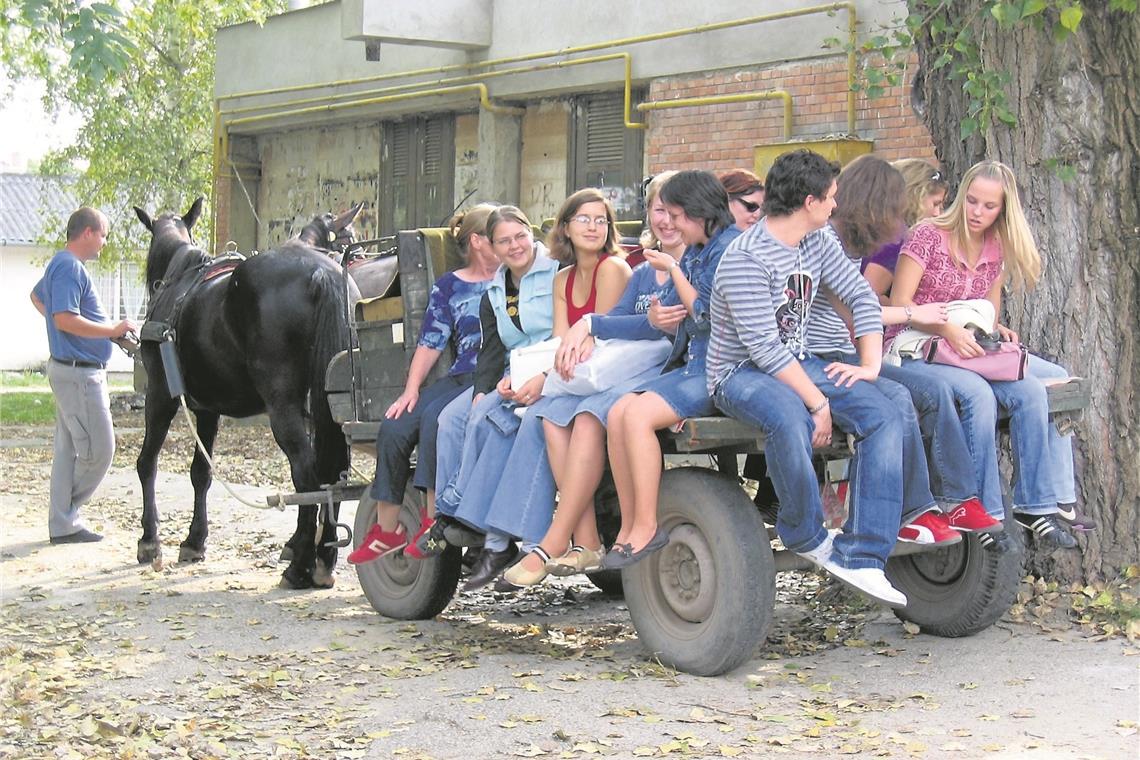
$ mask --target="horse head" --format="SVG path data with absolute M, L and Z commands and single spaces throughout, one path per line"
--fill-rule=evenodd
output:
M 296 238 L 310 247 L 343 255 L 355 241 L 355 233 L 352 224 L 366 203 L 362 201 L 339 215 L 328 213 L 317 216 L 301 230 Z
M 180 216 L 172 212 L 164 212 L 153 218 L 144 210 L 135 205 L 134 210 L 140 221 L 152 235 L 146 262 L 146 280 L 148 292 L 152 293 L 157 285 L 165 276 L 175 255 L 183 250 L 194 247 L 191 231 L 201 214 L 204 197 L 198 197 L 186 213 Z

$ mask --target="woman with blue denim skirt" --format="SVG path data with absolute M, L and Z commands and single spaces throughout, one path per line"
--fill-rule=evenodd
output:
M 656 431 L 673 426 L 688 417 L 712 414 L 715 410 L 704 382 L 709 330 L 708 304 L 714 277 L 723 252 L 740 233 L 729 207 L 728 194 L 715 175 L 706 171 L 681 171 L 665 183 L 659 194 L 671 221 L 688 247 L 679 262 L 664 252 L 646 251 L 646 260 L 652 267 L 670 274 L 673 290 L 668 303 L 685 305 L 686 315 L 678 329 L 664 373 L 622 397 L 610 410 L 607 431 L 608 454 L 623 520 L 616 541 L 602 563 L 606 569 L 624 568 L 666 546 L 670 536 L 657 525 L 657 503 L 663 459 Z M 653 336 L 655 329 L 646 321 L 607 337 L 636 338 Z
M 1016 477 L 1013 487 L 1014 519 L 1044 542 L 1059 548 L 1074 548 L 1077 543 L 1057 516 L 1076 507 L 1071 435 L 1061 436 L 1049 419 L 1046 383 L 1067 378 L 1064 368 L 1032 355 L 1023 381 L 991 381 L 962 368 L 905 359 L 892 377 L 912 389 L 934 378 L 953 388 L 977 471 L 983 503 L 991 516 L 1000 519 L 1004 514 L 996 441 L 997 405 L 1008 411 Z M 944 214 L 914 227 L 901 249 L 890 297 L 893 305 L 913 309 L 916 305 L 977 298 L 988 299 L 1000 315 L 1001 291 L 1007 280 L 1014 287 L 1032 286 L 1041 274 L 1042 262 L 1023 213 L 1012 171 L 998 161 L 983 161 L 967 170 L 954 203 Z M 943 337 L 959 355 L 969 358 L 985 354 L 970 330 L 951 324 L 923 325 L 918 327 Z M 1017 341 L 1018 335 L 1000 323 L 996 327 L 1004 340 Z
M 501 409 L 502 404 L 537 397 L 541 390 L 542 376 L 530 379 L 516 391 L 511 391 L 508 363 L 510 350 L 535 344 L 549 337 L 553 326 L 552 289 L 558 266 L 552 259 L 537 256 L 530 222 L 522 211 L 512 206 L 501 206 L 489 215 L 486 231 L 494 253 L 501 263 L 480 305 L 483 342 L 478 355 L 472 399 L 473 405 L 466 421 L 458 471 L 437 494 L 436 510 L 440 516 L 453 517 L 460 508 L 463 490 L 473 474 L 483 465 L 501 467 L 503 463 L 480 462 L 481 446 L 491 424 L 483 424 L 490 414 L 497 422 L 514 415 Z M 449 522 L 441 517 L 427 534 L 427 557 L 443 549 L 442 535 Z M 484 551 L 505 567 L 518 550 L 508 541 Z M 455 441 L 441 437 L 437 445 L 452 445 Z M 441 461 L 452 454 L 441 449 L 438 456 Z M 465 400 L 460 395 L 445 411 Z
M 600 484 L 605 465 L 606 422 L 611 406 L 626 393 L 661 373 L 659 366 L 632 377 L 607 391 L 587 396 L 569 395 L 544 398 L 533 412 L 542 420 L 544 440 L 531 441 L 520 432 L 515 451 L 523 444 L 544 446 L 559 492 L 558 506 L 546 532 L 536 540 L 537 545 L 505 573 L 497 588 L 516 589 L 537 584 L 549 573 L 562 576 L 599 569 L 605 552 L 598 532 L 594 508 L 594 494 Z M 556 356 L 555 370 L 569 380 L 577 365 L 589 359 L 594 345 L 589 329 L 620 332 L 620 324 L 637 324 L 646 319 L 647 311 L 673 291 L 672 276 L 644 262 L 636 268 L 618 304 L 603 316 L 595 314 L 568 327 Z M 659 195 L 660 188 L 677 172 L 669 171 L 657 175 L 646 188 L 647 228 L 641 239 L 643 250 L 660 250 L 679 261 L 686 246 L 670 220 Z M 510 490 L 501 486 L 488 521 L 495 527 L 500 504 L 511 499 Z M 657 308 L 667 314 L 684 313 L 684 305 Z M 674 318 L 671 325 L 674 333 L 679 320 Z M 657 339 L 665 339 L 665 333 L 658 332 Z
M 916 408 L 906 387 L 883 376 L 882 370 L 872 386 L 887 398 L 903 416 L 903 463 L 902 526 L 897 537 L 899 541 L 941 546 L 961 542 L 961 532 L 978 532 L 986 536 L 1002 531 L 1002 524 L 987 515 L 976 497 L 978 493 L 971 457 L 952 397 L 934 398 L 934 408 L 924 408 L 932 435 L 931 448 L 940 467 L 939 492 L 952 494 L 949 501 L 935 498 Z M 907 185 L 902 174 L 882 159 L 865 154 L 846 165 L 837 179 L 836 210 L 826 231 L 834 235 L 849 257 L 868 255 L 887 241 L 898 236 L 902 227 Z M 854 364 L 859 361 L 848 328 L 829 297 L 815 303 L 806 334 L 808 352 L 825 360 Z M 941 325 L 948 318 L 945 304 L 928 304 L 911 311 L 917 319 Z M 902 324 L 910 318 L 903 309 L 888 306 L 882 308 L 884 325 Z
M 377 522 L 347 559 L 352 564 L 370 562 L 409 545 L 398 516 L 409 474 L 411 452 L 419 445 L 419 457 L 412 485 L 426 493 L 427 505 L 409 554 L 415 556 L 414 542 L 432 526 L 434 513 L 436 445 L 439 413 L 456 397 L 471 387 L 477 354 L 482 340 L 477 308 L 498 264 L 485 233 L 487 217 L 496 206 L 482 203 L 454 217 L 449 225 L 461 256 L 468 262 L 463 268 L 440 276 L 431 290 L 418 344 L 410 366 L 404 391 L 387 410 L 377 437 L 376 472 L 369 493 L 376 500 Z M 447 375 L 421 390 L 420 386 L 449 342 L 454 348 L 455 359 Z

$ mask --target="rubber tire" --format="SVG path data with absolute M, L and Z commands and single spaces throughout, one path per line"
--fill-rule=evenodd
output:
M 361 586 L 367 599 L 375 610 L 386 617 L 403 620 L 421 620 L 434 618 L 445 608 L 454 596 L 460 575 L 461 553 L 457 547 L 449 547 L 442 554 L 432 559 L 418 560 L 407 558 L 402 551 L 393 553 L 376 561 L 355 566 Z M 423 494 L 408 485 L 399 518 L 410 538 L 419 530 Z M 354 547 L 358 545 L 375 522 L 375 501 L 366 490 L 358 505 L 354 525 Z
M 753 503 L 734 480 L 700 466 L 665 470 L 661 479 L 658 506 L 658 524 L 671 532 L 670 545 L 622 571 L 625 600 L 640 641 L 662 664 L 694 675 L 715 676 L 734 669 L 752 657 L 758 645 L 764 641 L 772 619 L 775 596 L 775 565 L 766 530 Z
M 976 535 L 964 534 L 962 542 L 940 550 L 894 557 L 888 560 L 886 572 L 892 583 L 908 597 L 907 607 L 893 610 L 899 619 L 917 624 L 925 633 L 952 638 L 973 635 L 991 626 L 1006 613 L 1014 602 L 1024 572 L 1026 556 L 1022 531 L 1012 520 L 1006 520 L 1006 530 L 1014 544 L 1014 550 L 1005 554 L 988 551 L 981 546 Z

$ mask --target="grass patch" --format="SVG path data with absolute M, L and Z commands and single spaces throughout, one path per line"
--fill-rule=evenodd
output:
M 5 371 L 0 376 L 0 391 L 11 389 L 36 388 L 49 388 L 49 383 L 47 377 L 43 372 L 35 371 Z M 130 372 L 112 372 L 107 375 L 108 388 L 112 390 L 133 390 L 133 378 Z
M 0 425 L 6 426 L 13 425 L 49 425 L 55 423 L 55 406 L 51 392 L 33 392 L 27 392 L 0 394 Z

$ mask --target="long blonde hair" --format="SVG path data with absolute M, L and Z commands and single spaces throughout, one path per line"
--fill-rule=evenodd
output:
M 964 253 L 968 248 L 968 233 L 965 197 L 973 181 L 979 178 L 994 180 L 1001 185 L 1003 193 L 1002 209 L 991 227 L 998 238 L 1005 270 L 1009 276 L 1010 287 L 1021 289 L 1034 286 L 1042 273 L 1042 260 L 1020 203 L 1015 176 L 1009 167 L 999 161 L 982 161 L 971 167 L 964 175 L 953 203 L 944 213 L 930 221 L 936 226 L 949 232 L 952 259 L 956 266 L 964 267 Z
M 948 193 L 949 185 L 941 171 L 923 159 L 907 158 L 891 162 L 891 166 L 901 173 L 906 183 L 906 208 L 904 212 L 906 224 L 911 227 L 918 221 L 923 203 L 927 197 L 939 192 Z
M 668 170 L 659 173 L 648 183 L 645 193 L 645 228 L 640 236 L 639 242 L 643 249 L 657 249 L 660 242 L 653 233 L 650 221 L 650 209 L 657 197 L 662 186 L 678 172 L 674 170 Z

